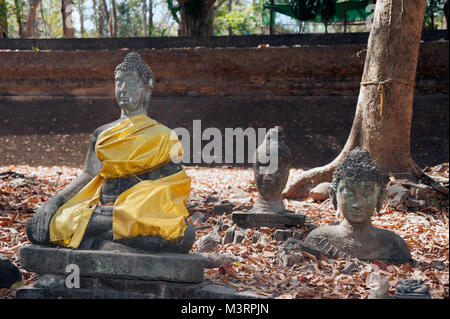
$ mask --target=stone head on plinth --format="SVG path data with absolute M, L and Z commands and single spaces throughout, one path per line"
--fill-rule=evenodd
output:
M 255 157 L 253 169 L 256 185 L 260 195 L 267 200 L 276 199 L 280 197 L 288 179 L 292 161 L 292 156 L 290 150 L 285 142 L 285 134 L 282 128 L 276 125 L 274 128 L 269 129 L 262 144 L 258 148 L 255 153 Z
M 373 227 L 371 218 L 375 211 L 381 208 L 384 189 L 386 183 L 380 169 L 374 162 L 367 151 L 358 148 L 351 151 L 344 160 L 337 168 L 333 176 L 330 196 L 334 207 L 343 218 L 339 225 L 331 225 L 323 226 L 313 230 L 307 237 L 305 241 L 315 247 L 330 258 L 345 257 L 354 257 L 365 260 L 370 260 L 374 259 L 401 262 L 407 262 L 411 261 L 411 255 L 407 244 L 400 236 L 389 230 Z
M 268 130 L 262 144 L 255 151 L 253 168 L 255 181 L 259 194 L 258 200 L 255 203 L 257 207 L 270 205 L 268 209 L 274 212 L 280 212 L 284 210 L 281 197 L 282 192 L 288 180 L 290 170 L 292 161 L 292 155 L 290 150 L 285 141 L 285 134 L 281 127 L 277 126 Z

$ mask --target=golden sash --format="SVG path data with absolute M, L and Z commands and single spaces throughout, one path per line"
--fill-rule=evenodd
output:
M 91 216 L 95 208 L 100 202 L 101 191 L 105 178 L 116 178 L 144 171 L 150 171 L 170 162 L 172 155 L 182 156 L 182 145 L 172 130 L 144 115 L 137 115 L 123 120 L 100 134 L 97 140 L 95 148 L 96 153 L 103 165 L 99 174 L 94 178 L 78 193 L 58 209 L 52 218 L 50 225 L 50 241 L 68 247 L 77 248 L 82 239 Z M 182 237 L 187 226 L 184 220 L 189 216 L 185 205 L 190 193 L 190 179 L 183 168 L 180 172 L 157 180 L 149 180 L 141 181 L 118 196 L 114 204 L 113 213 L 113 239 L 151 235 L 159 235 L 168 240 Z

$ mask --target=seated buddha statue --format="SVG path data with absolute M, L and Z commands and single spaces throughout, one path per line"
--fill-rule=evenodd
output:
M 153 86 L 153 75 L 151 70 L 142 60 L 138 53 L 131 51 L 115 69 L 115 96 L 122 113 L 119 119 L 96 129 L 93 133 L 82 173 L 62 191 L 39 207 L 26 226 L 27 235 L 32 243 L 44 245 L 58 245 L 77 249 L 100 249 L 105 242 L 113 242 L 139 249 L 155 252 L 168 252 L 187 253 L 192 246 L 195 239 L 195 233 L 192 226 L 185 221 L 189 214 L 185 205 L 190 193 L 190 180 L 181 164 L 182 146 L 175 133 L 170 129 L 147 116 L 147 111 Z
M 314 246 L 330 258 L 351 258 L 355 257 L 362 260 L 371 260 L 376 259 L 391 262 L 411 262 L 411 255 L 407 244 L 400 236 L 390 230 L 373 227 L 371 220 L 372 214 L 381 208 L 383 191 L 385 186 L 385 182 L 379 167 L 375 164 L 367 151 L 359 148 L 350 152 L 345 159 L 337 168 L 333 175 L 330 195 L 334 207 L 344 218 L 338 225 L 323 226 L 313 230 L 304 241 Z

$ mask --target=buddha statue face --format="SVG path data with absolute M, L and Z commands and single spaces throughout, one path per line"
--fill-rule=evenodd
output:
M 115 93 L 117 101 L 122 110 L 123 113 L 132 113 L 136 111 L 142 111 L 146 112 L 146 108 L 149 106 L 153 85 L 153 74 L 149 66 L 145 64 L 140 55 L 136 52 L 132 52 L 127 55 L 122 63 L 117 66 L 114 73 L 115 81 Z
M 131 112 L 143 107 L 145 96 L 145 87 L 143 82 L 141 78 L 136 71 L 126 71 L 118 70 L 115 75 L 115 93 L 117 101 L 121 109 L 126 112 Z
M 377 181 L 351 181 L 341 180 L 338 184 L 336 192 L 337 211 L 341 213 L 348 222 L 352 224 L 362 224 L 370 221 L 371 217 L 377 206 L 379 200 L 381 187 Z
M 366 150 L 357 148 L 349 153 L 345 159 L 338 167 L 333 175 L 332 185 L 330 189 L 330 195 L 334 208 L 341 213 L 351 224 L 358 224 L 370 221 L 370 219 L 375 210 L 381 208 L 382 200 L 382 196 L 384 189 L 384 180 L 380 169 L 373 161 L 369 154 Z

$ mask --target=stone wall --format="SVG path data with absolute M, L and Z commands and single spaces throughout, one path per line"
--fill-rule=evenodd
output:
M 346 141 L 353 120 L 365 56 L 365 44 L 317 45 L 325 38 L 319 38 L 314 45 L 222 48 L 218 47 L 141 49 L 137 50 L 152 68 L 155 75 L 153 98 L 149 115 L 170 127 L 186 127 L 192 132 L 192 120 L 202 120 L 202 127 L 217 127 L 223 132 L 226 127 L 269 127 L 280 125 L 288 131 L 288 143 L 295 155 L 295 166 L 305 168 L 325 164 L 336 156 Z M 38 50 L 0 51 L 0 141 L 1 145 L 0 166 L 14 164 L 82 166 L 90 134 L 95 128 L 118 117 L 119 111 L 114 99 L 113 84 L 113 70 L 129 50 Z M 448 41 L 422 42 L 417 74 L 412 129 L 412 155 L 422 167 L 448 161 Z

